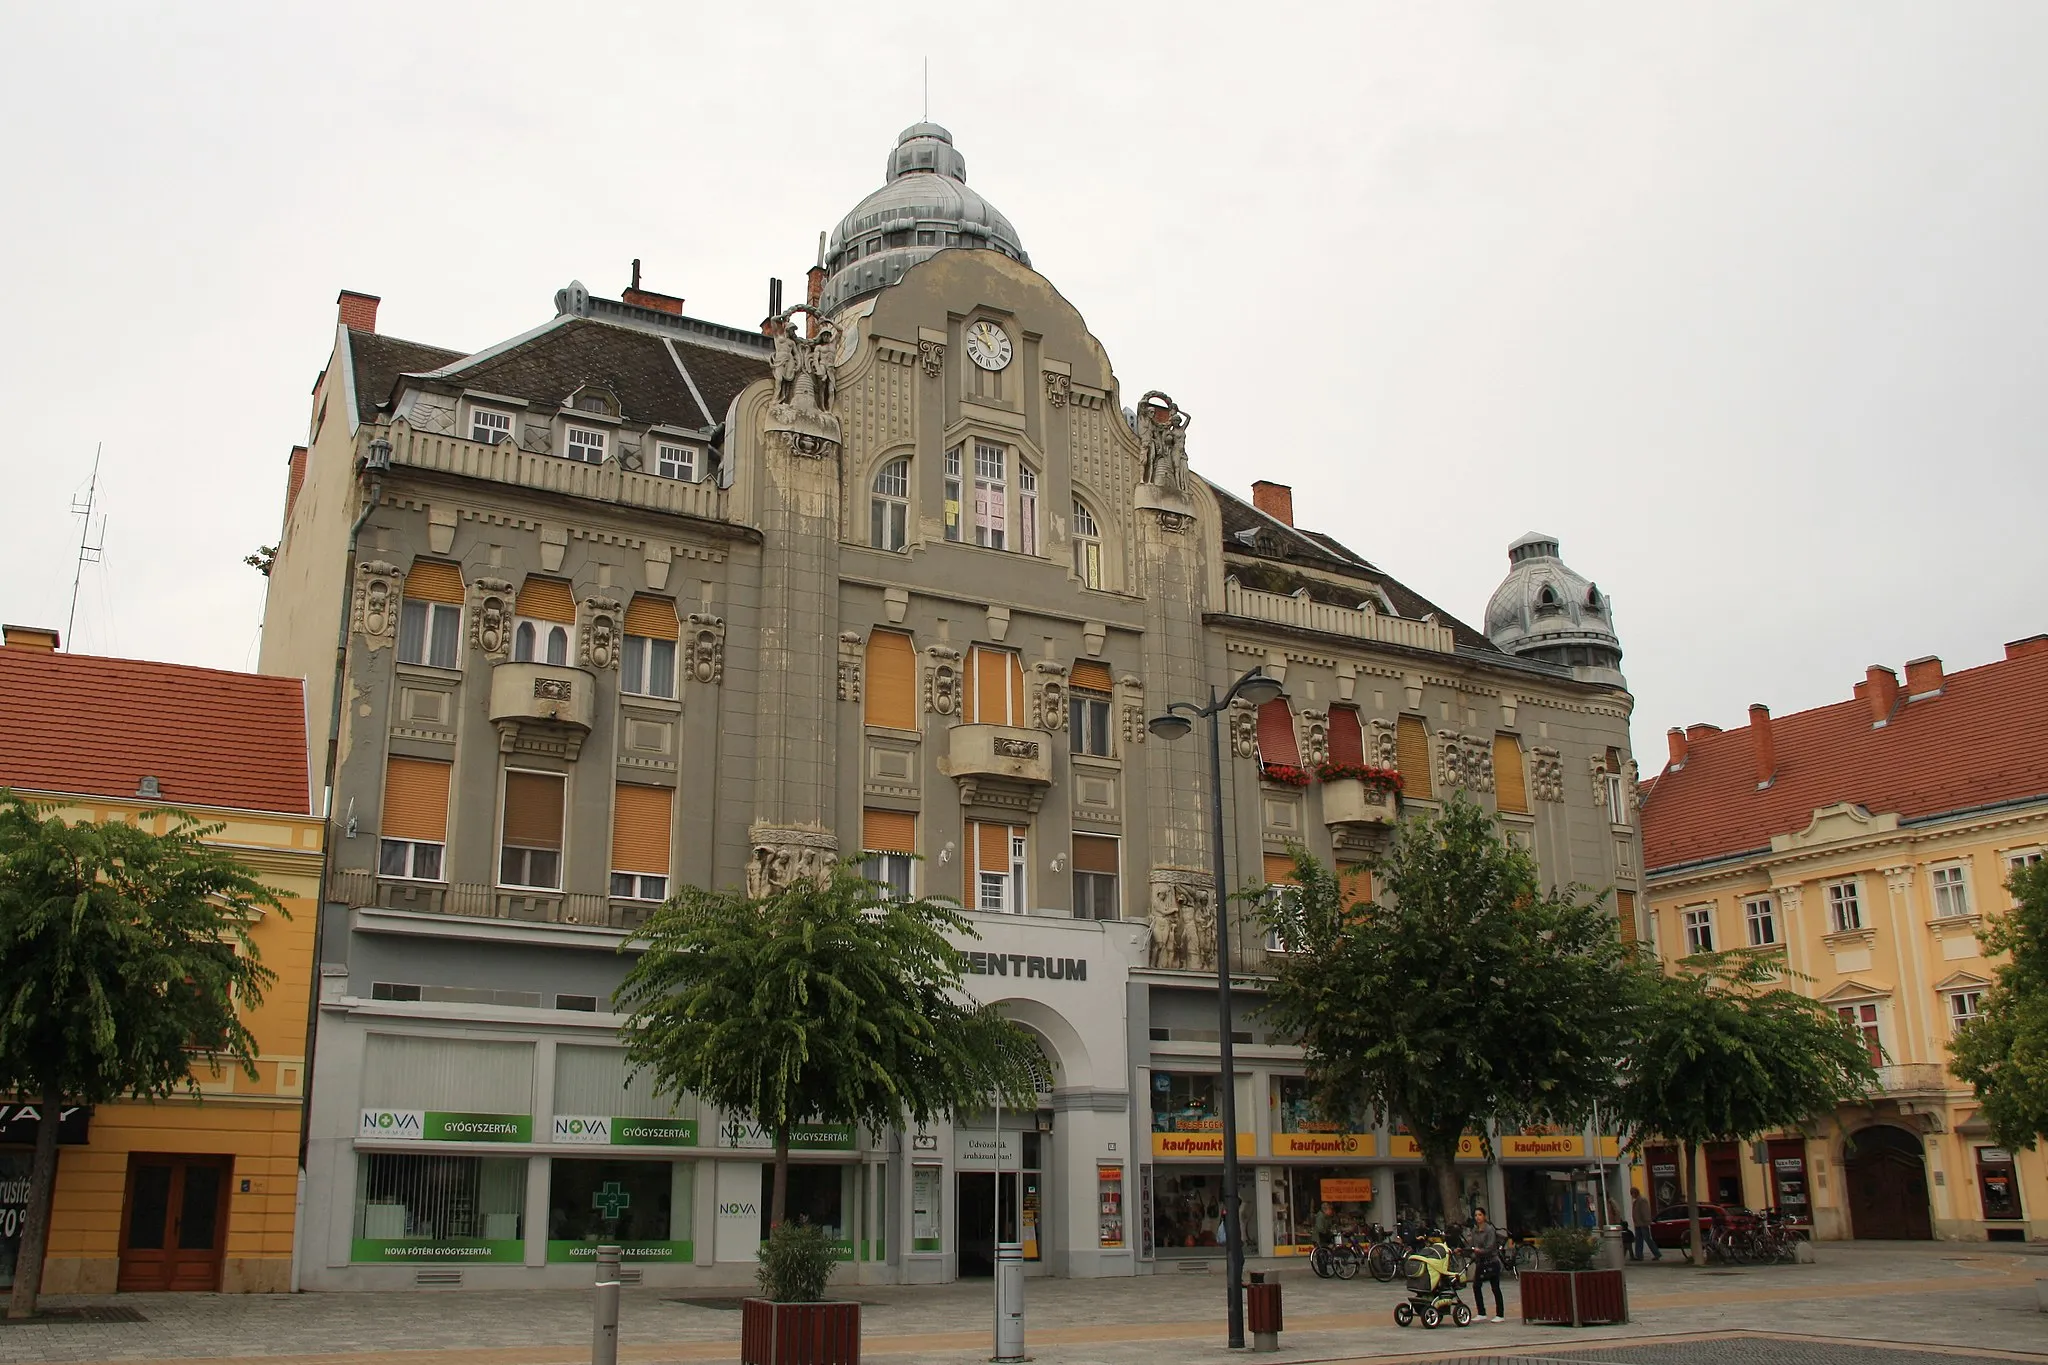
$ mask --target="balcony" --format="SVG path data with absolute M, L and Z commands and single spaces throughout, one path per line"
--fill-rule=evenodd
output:
M 1321 783 L 1325 824 L 1333 828 L 1370 827 L 1392 825 L 1397 819 L 1397 796 L 1387 788 L 1355 778 L 1342 778 Z
M 1962 1083 L 1952 1078 L 1944 1066 L 1930 1063 L 1886 1064 L 1878 1068 L 1878 1093 L 1890 1098 L 1922 1097 L 1938 1097 L 1953 1089 L 1961 1088 Z
M 500 731 L 500 750 L 557 754 L 573 762 L 593 724 L 597 680 L 592 673 L 579 668 L 528 662 L 501 662 L 492 667 L 489 716 Z
M 727 521 L 729 493 L 712 481 L 690 482 L 624 470 L 615 461 L 596 466 L 559 456 L 533 453 L 508 440 L 489 444 L 417 430 L 401 418 L 384 427 L 365 427 L 359 435 L 363 445 L 381 434 L 391 442 L 393 467 L 410 467 L 657 512 Z
M 975 805 L 1028 813 L 1037 812 L 1052 781 L 1053 736 L 1047 731 L 989 724 L 962 724 L 952 727 L 948 754 L 941 769 L 960 783 L 962 805 Z
M 339 870 L 333 875 L 332 898 L 355 907 L 371 906 L 392 910 L 527 923 L 551 923 L 632 930 L 643 924 L 659 903 L 631 900 L 616 900 L 597 894 L 538 890 L 515 890 L 470 883 L 441 883 L 382 878 L 363 870 Z
M 1448 654 L 1454 652 L 1454 636 L 1450 627 L 1432 621 L 1386 616 L 1374 610 L 1348 608 L 1310 600 L 1305 593 L 1283 594 L 1245 588 L 1233 576 L 1225 580 L 1224 609 L 1227 615 L 1268 622 L 1311 631 Z

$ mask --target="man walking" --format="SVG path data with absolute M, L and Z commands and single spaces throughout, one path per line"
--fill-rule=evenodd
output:
M 1466 1246 L 1473 1254 L 1472 1285 L 1476 1315 L 1483 1319 L 1485 1315 L 1482 1287 L 1491 1283 L 1494 1303 L 1493 1323 L 1504 1322 L 1504 1305 L 1501 1286 L 1501 1275 L 1503 1267 L 1502 1251 L 1505 1239 L 1499 1228 L 1490 1222 L 1484 1207 L 1473 1209 L 1473 1225 L 1466 1238 Z
M 1644 1193 L 1639 1189 L 1634 1191 L 1631 1206 L 1631 1220 L 1634 1226 L 1635 1259 L 1643 1261 L 1646 1250 L 1653 1259 L 1661 1261 L 1661 1249 L 1656 1245 L 1651 1229 L 1651 1207 Z

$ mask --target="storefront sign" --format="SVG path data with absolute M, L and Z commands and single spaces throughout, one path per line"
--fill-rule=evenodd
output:
M 1584 1159 L 1586 1155 L 1586 1143 L 1583 1136 L 1510 1134 L 1503 1134 L 1496 1139 L 1496 1150 L 1502 1159 Z
M 689 1241 L 625 1241 L 619 1243 L 622 1262 L 661 1262 L 688 1264 L 694 1260 L 694 1244 Z M 562 1263 L 594 1261 L 597 1249 L 596 1243 L 581 1241 L 551 1240 L 547 1243 L 546 1258 L 549 1263 Z
M 1298 1132 L 1272 1134 L 1272 1156 L 1279 1157 L 1369 1157 L 1377 1152 L 1376 1136 L 1369 1133 Z
M 978 951 L 963 953 L 966 974 L 1069 981 L 1087 981 L 1088 963 L 1086 959 Z
M 1411 1136 L 1397 1134 L 1390 1138 L 1390 1156 L 1397 1159 L 1420 1159 L 1422 1155 L 1419 1143 Z M 1484 1158 L 1484 1150 L 1480 1137 L 1467 1135 L 1460 1140 L 1457 1155 L 1458 1160 L 1479 1160 Z
M 553 1141 L 558 1144 L 596 1146 L 641 1146 L 694 1147 L 698 1145 L 698 1125 L 695 1119 L 655 1119 L 613 1116 L 558 1115 L 553 1119 Z
M 1370 1203 L 1373 1198 L 1373 1186 L 1370 1178 L 1325 1178 L 1319 1181 L 1319 1197 L 1322 1202 L 1334 1204 L 1349 1203 Z
M 1220 1160 L 1224 1153 L 1223 1134 L 1219 1132 L 1154 1132 L 1151 1136 L 1154 1156 L 1172 1158 Z M 1255 1142 L 1253 1134 L 1241 1132 L 1237 1135 L 1238 1156 L 1247 1158 L 1255 1156 Z
M 439 1261 L 521 1264 L 524 1259 L 524 1242 L 520 1240 L 487 1240 L 458 1238 L 380 1240 L 357 1238 L 351 1243 L 351 1260 L 356 1263 Z
M 954 1147 L 956 1168 L 994 1170 L 999 1164 L 1003 1169 L 1013 1171 L 1021 1168 L 1022 1156 L 1021 1133 L 1007 1130 L 1002 1132 L 956 1129 Z
M 27 1210 L 32 1156 L 29 1152 L 0 1152 L 0 1290 L 12 1287 L 18 1257 L 20 1240 Z
M 34 1146 L 41 1126 L 41 1106 L 29 1103 L 0 1103 L 0 1145 Z M 88 1106 L 72 1106 L 61 1109 L 59 1125 L 59 1145 L 85 1145 L 89 1140 L 89 1126 L 92 1109 Z
M 358 1140 L 506 1143 L 532 1142 L 531 1115 L 468 1113 L 385 1109 L 361 1109 Z
M 813 1151 L 852 1151 L 856 1145 L 854 1125 L 818 1124 L 798 1124 L 791 1128 L 790 1143 L 792 1150 Z M 718 1146 L 754 1150 L 773 1150 L 774 1134 L 760 1126 L 734 1117 L 721 1123 L 718 1132 Z

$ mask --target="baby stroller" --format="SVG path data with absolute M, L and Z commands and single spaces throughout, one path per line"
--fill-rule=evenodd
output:
M 1425 1328 L 1436 1328 L 1446 1316 L 1460 1327 L 1470 1325 L 1473 1310 L 1458 1296 L 1465 1277 L 1452 1268 L 1450 1249 L 1439 1240 L 1422 1243 L 1403 1262 L 1409 1299 L 1396 1305 L 1394 1316 L 1398 1325 L 1406 1327 L 1419 1317 Z

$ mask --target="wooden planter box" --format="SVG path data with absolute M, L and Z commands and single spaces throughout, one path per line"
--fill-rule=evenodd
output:
M 779 1303 L 765 1298 L 744 1298 L 742 1306 L 741 1365 L 860 1365 L 860 1305 L 856 1302 Z
M 1327 825 L 1390 825 L 1395 822 L 1397 813 L 1397 795 L 1389 789 L 1354 778 L 1341 778 L 1322 783 L 1324 820 Z
M 1527 1323 L 1578 1326 L 1625 1322 L 1629 1321 L 1625 1275 L 1621 1270 L 1558 1271 L 1550 1270 L 1523 1270 L 1518 1276 L 1523 1321 Z

